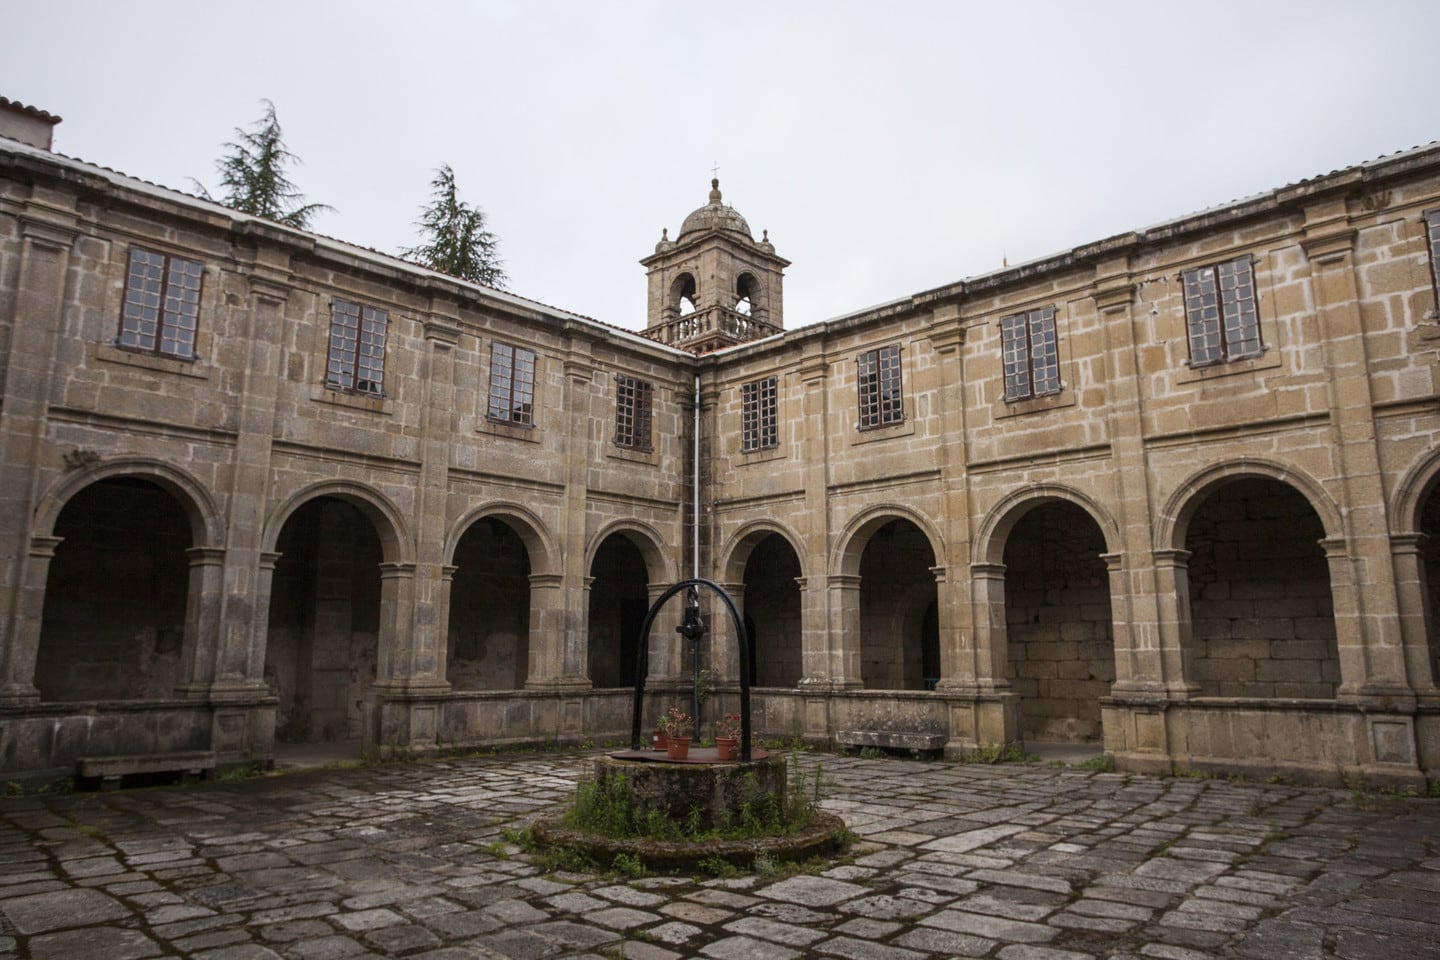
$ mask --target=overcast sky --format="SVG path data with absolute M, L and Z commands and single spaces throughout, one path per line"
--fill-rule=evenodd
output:
M 645 280 L 637 261 L 706 199 L 714 163 L 726 199 L 787 258 L 785 319 L 792 328 L 1071 247 L 1440 138 L 1439 5 L 1435 0 L 1186 3 L 736 2 L 302 2 L 202 3 L 0 0 L 0 95 L 61 115 L 56 150 L 185 191 L 195 177 L 213 189 L 220 146 L 274 101 L 289 146 L 304 162 L 291 174 L 310 200 L 334 206 L 314 223 L 319 232 L 390 253 L 415 242 L 413 223 L 439 163 L 453 165 L 463 198 L 484 208 L 498 237 L 513 292 L 624 327 L 644 326 Z

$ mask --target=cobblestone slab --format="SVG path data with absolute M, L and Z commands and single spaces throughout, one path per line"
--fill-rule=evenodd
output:
M 825 808 L 846 818 L 863 839 L 847 860 L 809 873 L 724 879 L 542 874 L 503 834 L 567 799 L 590 763 L 586 756 L 549 754 L 330 770 L 184 788 L 0 798 L 0 958 L 270 960 L 542 958 L 784 958 L 805 956 L 887 960 L 964 957 L 998 960 L 1276 960 L 1440 958 L 1440 801 L 1278 785 L 1105 774 L 1048 766 L 979 766 L 810 755 L 798 761 L 825 782 Z

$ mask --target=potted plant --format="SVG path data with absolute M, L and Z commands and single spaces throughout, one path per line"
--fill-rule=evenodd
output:
M 678 706 L 671 706 L 661 720 L 661 726 L 667 738 L 667 759 L 687 759 L 692 733 L 692 718 Z
M 737 713 L 727 713 L 715 721 L 717 759 L 724 761 L 737 759 L 739 754 L 739 739 L 741 735 L 741 716 Z

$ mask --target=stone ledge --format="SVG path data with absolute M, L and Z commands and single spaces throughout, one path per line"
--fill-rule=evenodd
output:
M 835 736 L 837 744 L 853 747 L 862 747 L 867 746 L 899 750 L 938 751 L 943 749 L 947 741 L 946 734 L 895 731 L 839 730 Z

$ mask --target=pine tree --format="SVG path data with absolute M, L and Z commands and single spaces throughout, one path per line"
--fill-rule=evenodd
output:
M 220 202 L 241 212 L 269 219 L 305 230 L 315 213 L 333 208 L 323 204 L 302 204 L 303 195 L 285 173 L 285 167 L 300 160 L 285 147 L 273 102 L 264 99 L 265 115 L 248 130 L 235 129 L 237 140 L 224 145 L 230 152 L 216 162 L 224 195 Z
M 497 289 L 503 289 L 507 279 L 502 269 L 503 262 L 498 255 L 498 238 L 486 228 L 485 212 L 459 200 L 453 169 L 447 164 L 441 164 L 432 183 L 432 201 L 424 208 L 416 225 L 420 230 L 423 242 L 418 246 L 402 250 L 400 255 L 437 271 Z

